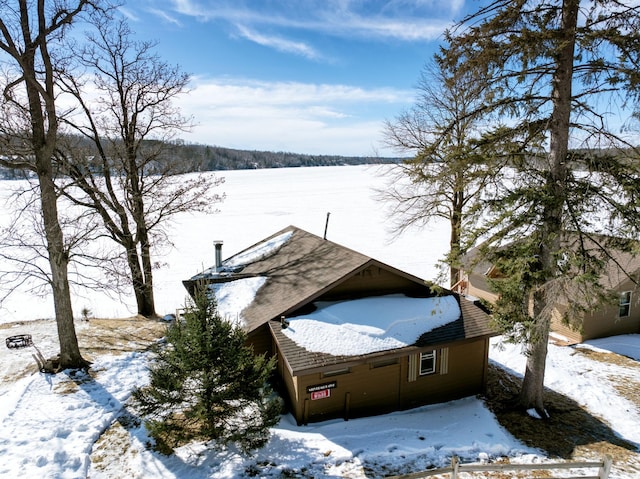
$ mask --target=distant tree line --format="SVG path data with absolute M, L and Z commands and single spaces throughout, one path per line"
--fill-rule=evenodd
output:
M 204 171 L 295 167 L 357 165 L 372 164 L 398 163 L 402 158 L 391 158 L 368 156 L 313 155 L 287 152 L 240 150 L 216 146 L 193 144 L 185 144 L 176 149 L 176 153 L 187 162 L 191 162 L 194 166 L 194 171 Z
M 374 164 L 397 164 L 405 158 L 395 157 L 324 155 L 316 155 L 299 153 L 249 150 L 242 150 L 210 145 L 185 143 L 180 140 L 169 144 L 165 156 L 170 156 L 171 162 L 182 164 L 181 173 L 214 171 L 256 169 L 297 167 L 334 166 Z M 0 179 L 7 180 L 23 179 L 28 172 L 0 166 Z M 82 141 L 76 137 L 75 142 Z

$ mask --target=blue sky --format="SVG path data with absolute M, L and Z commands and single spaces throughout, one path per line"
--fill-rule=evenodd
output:
M 235 148 L 321 154 L 390 156 L 398 153 L 383 148 L 383 120 L 393 118 L 413 103 L 416 82 L 422 68 L 440 44 L 444 30 L 468 10 L 477 8 L 476 2 L 456 0 L 127 0 L 121 12 L 129 18 L 132 28 L 140 38 L 158 41 L 157 51 L 166 62 L 180 65 L 184 71 L 192 75 L 191 92 L 179 101 L 183 112 L 193 116 L 197 124 L 192 133 L 181 136 L 187 141 Z

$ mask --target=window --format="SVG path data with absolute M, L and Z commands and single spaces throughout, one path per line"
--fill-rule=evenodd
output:
M 630 315 L 631 297 L 631 292 L 621 292 L 619 300 L 619 317 L 627 317 Z
M 425 375 L 434 373 L 436 369 L 436 354 L 435 349 L 431 351 L 425 352 L 420 354 L 420 375 Z

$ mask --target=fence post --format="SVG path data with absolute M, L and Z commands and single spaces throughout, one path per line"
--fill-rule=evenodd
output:
M 605 455 L 603 458 L 603 463 L 599 470 L 599 479 L 608 479 L 612 465 L 612 457 L 609 455 Z
M 451 475 L 451 479 L 457 479 L 459 466 L 459 459 L 458 457 L 454 455 L 451 460 L 451 464 L 452 470 Z

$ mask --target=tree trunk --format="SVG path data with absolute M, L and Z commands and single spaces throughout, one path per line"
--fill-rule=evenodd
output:
M 558 45 L 557 66 L 552 79 L 552 93 L 553 109 L 550 124 L 549 172 L 545 189 L 547 197 L 541 231 L 540 263 L 543 271 L 543 281 L 547 282 L 539 286 L 533 297 L 533 311 L 535 326 L 531 334 L 527 365 L 520 397 L 521 405 L 526 408 L 534 407 L 542 417 L 547 417 L 543 405 L 544 375 L 550 325 L 551 321 L 549 302 L 554 300 L 549 291 L 549 282 L 555 278 L 558 268 L 556 255 L 560 248 L 561 235 L 563 230 L 563 210 L 565 201 L 568 172 L 566 162 L 568 148 L 571 108 L 575 39 L 579 6 L 579 0 L 565 0 L 562 9 L 561 35 Z
M 127 166 L 126 171 L 131 198 L 131 213 L 136 226 L 136 233 L 137 241 L 140 245 L 140 253 L 138 267 L 140 270 L 142 282 L 138 284 L 138 290 L 136 290 L 136 297 L 138 301 L 138 313 L 146 317 L 152 317 L 156 315 L 155 308 L 153 290 L 152 267 L 148 229 L 146 221 L 143 194 L 141 190 L 141 181 L 136 160 L 137 154 L 135 147 L 135 135 L 132 133 L 124 135 L 127 148 Z M 127 131 L 128 131 L 133 129 L 130 127 Z
M 137 306 L 137 314 L 147 317 L 151 317 L 155 315 L 153 292 L 152 285 L 148 285 L 148 279 L 140 263 L 144 263 L 141 259 L 133 239 L 129 237 L 122 243 L 126 250 L 127 254 L 127 261 Z M 151 290 L 151 294 L 149 296 L 149 290 Z
M 55 102 L 53 66 L 47 48 L 46 38 L 41 30 L 37 41 L 32 41 L 30 33 L 29 8 L 26 1 L 20 1 L 20 21 L 25 43 L 28 47 L 19 58 L 27 97 L 32 134 L 32 143 L 35 160 L 35 169 L 39 183 L 41 207 L 45 238 L 51 272 L 51 283 L 60 348 L 59 369 L 74 369 L 85 368 L 90 364 L 82 357 L 78 345 L 73 316 L 68 278 L 68 266 L 69 258 L 65 249 L 63 233 L 59 223 L 57 205 L 57 195 L 53 177 L 52 157 L 56 145 L 58 130 L 58 121 Z M 37 16 L 40 28 L 45 17 L 45 1 L 41 0 L 37 4 Z M 36 66 L 36 52 L 39 48 L 43 66 Z M 37 77 L 40 67 L 44 73 L 44 80 L 41 84 Z
M 62 231 L 58 222 L 57 199 L 54 184 L 50 174 L 51 170 L 50 159 L 42 158 L 37 158 L 42 214 L 44 224 L 51 275 L 51 282 L 60 348 L 59 365 L 61 369 L 76 369 L 88 367 L 89 363 L 82 357 L 79 349 L 73 316 L 68 279 L 68 256 L 65 250 Z
M 454 286 L 460 279 L 460 264 L 462 252 L 461 249 L 461 240 L 462 224 L 464 201 L 464 179 L 460 178 L 456 183 L 457 191 L 454 192 L 452 206 L 450 222 L 450 249 L 451 255 L 450 262 L 450 286 Z
M 550 324 L 550 320 L 539 308 L 545 306 L 546 300 L 540 293 L 536 293 L 533 298 L 534 306 L 534 313 L 537 319 L 534 330 L 532 331 L 527 351 L 527 359 L 525 372 L 519 399 L 521 405 L 526 409 L 534 408 L 540 416 L 545 419 L 549 417 L 544 406 L 544 383 Z
M 151 256 L 150 249 L 150 244 L 148 236 L 148 232 L 145 227 L 141 242 L 141 252 L 144 278 L 143 291 L 143 302 L 140 314 L 146 317 L 151 317 L 156 316 L 154 295 L 153 286 L 153 277 Z

